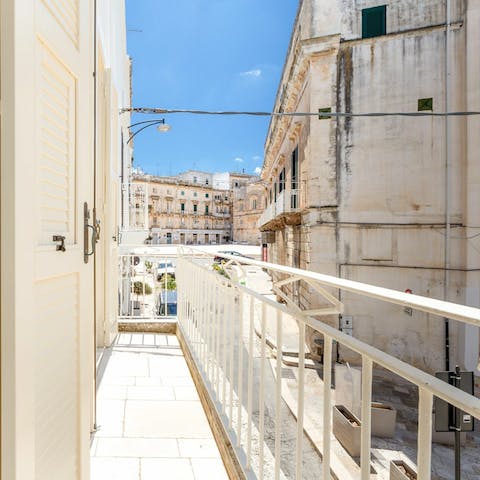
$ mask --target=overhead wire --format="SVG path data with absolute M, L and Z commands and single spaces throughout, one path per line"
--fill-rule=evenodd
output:
M 308 117 L 312 116 L 328 118 L 333 117 L 390 117 L 394 116 L 403 117 L 453 117 L 476 116 L 480 115 L 480 111 L 437 112 L 430 111 L 410 112 L 367 112 L 363 113 L 343 112 L 277 112 L 255 111 L 243 111 L 227 110 L 223 111 L 187 109 L 174 109 L 143 107 L 122 108 L 119 113 L 160 114 L 164 115 L 169 114 L 190 114 L 197 115 L 242 116 L 275 117 Z

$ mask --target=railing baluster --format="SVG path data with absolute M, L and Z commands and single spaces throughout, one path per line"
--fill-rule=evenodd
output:
M 212 349 L 211 380 L 213 389 L 218 395 L 218 391 L 216 387 L 216 370 L 218 363 L 217 339 L 218 337 L 218 320 L 217 313 L 218 305 L 219 301 L 218 290 L 216 282 L 212 282 L 213 289 L 212 292 Z
M 362 358 L 362 387 L 361 410 L 361 480 L 368 480 L 370 477 L 371 438 L 371 410 L 372 388 L 372 361 L 367 356 L 363 355 Z
M 237 447 L 240 447 L 241 443 L 242 429 L 242 416 L 243 394 L 243 339 L 244 305 L 244 297 L 241 291 L 238 297 L 239 301 L 238 316 L 238 352 L 237 356 L 238 360 L 238 368 L 237 385 L 238 397 L 237 420 Z
M 198 272 L 195 267 L 193 274 L 193 280 L 192 284 L 193 288 L 192 315 L 192 346 L 195 353 L 196 353 L 197 340 L 198 320 L 197 307 L 198 291 L 199 287 L 198 278 Z
M 264 480 L 264 453 L 265 431 L 265 380 L 266 358 L 266 303 L 262 303 L 261 312 L 261 334 L 260 365 L 260 374 L 259 397 L 259 472 L 259 480 Z
M 330 479 L 331 452 L 332 413 L 331 390 L 331 379 L 332 357 L 332 338 L 324 335 L 323 369 L 323 376 L 324 388 L 323 399 L 324 403 L 323 408 L 323 479 Z
M 281 413 L 282 391 L 282 345 L 283 341 L 282 328 L 282 317 L 283 313 L 281 310 L 277 310 L 276 335 L 277 348 L 276 349 L 277 356 L 276 367 L 276 381 L 275 404 L 275 480 L 280 480 L 281 460 Z
M 204 369 L 206 374 L 208 374 L 208 348 L 209 326 L 209 284 L 208 279 L 205 278 L 205 272 L 202 271 L 202 279 L 204 287 L 204 306 L 202 334 L 202 340 L 201 338 L 202 346 L 202 352 L 204 364 Z
M 297 422 L 296 455 L 296 479 L 298 480 L 302 479 L 303 456 L 303 435 L 304 413 L 305 362 L 305 326 L 304 322 L 300 320 L 299 325 L 299 342 L 298 346 L 299 350 L 298 384 L 298 395 Z
M 220 286 L 217 283 L 216 288 L 216 292 L 217 296 L 215 316 L 216 320 L 216 332 L 215 359 L 216 373 L 215 371 L 216 379 L 216 388 L 217 398 L 220 399 L 220 356 L 221 352 L 220 348 L 221 330 L 221 315 L 220 311 L 221 305 L 221 298 L 222 298 Z
M 228 318 L 227 307 L 229 304 L 228 289 L 227 286 L 224 290 L 224 295 L 222 295 L 223 302 L 222 303 L 222 322 L 223 326 L 222 337 L 223 361 L 223 379 L 222 392 L 223 390 L 222 399 L 222 411 L 225 415 L 227 402 L 226 399 L 226 393 L 227 371 L 227 324 Z
M 247 394 L 247 410 L 248 414 L 247 437 L 247 452 L 246 456 L 247 458 L 246 467 L 247 469 L 251 468 L 252 436 L 252 426 L 253 420 L 252 416 L 253 404 L 253 370 L 254 348 L 254 322 L 255 304 L 254 297 L 250 296 L 250 301 L 249 320 L 248 367 Z
M 212 286 L 208 279 L 209 278 L 204 278 L 206 293 L 205 321 L 205 335 L 204 342 L 206 370 L 205 374 L 206 374 L 207 379 L 210 378 L 210 369 L 212 358 L 211 353 L 211 346 L 210 344 L 212 328 L 212 317 L 210 314 L 211 290 Z M 205 272 L 202 273 L 203 277 L 205 277 Z
M 229 358 L 229 403 L 229 427 L 232 428 L 233 420 L 233 397 L 234 389 L 233 391 L 234 379 L 234 340 L 235 318 L 236 307 L 235 306 L 235 295 L 236 297 L 234 286 L 231 287 L 232 292 L 230 295 L 230 305 L 229 312 L 230 312 L 228 325 L 229 327 L 229 343 L 228 347 L 230 353 Z
M 164 263 L 164 271 L 163 275 L 164 283 L 164 293 L 165 291 L 164 298 L 164 317 L 168 316 L 168 290 L 167 265 L 167 259 L 161 259 Z
M 432 418 L 433 394 L 420 387 L 419 388 L 418 424 L 418 445 L 417 452 L 418 478 L 422 480 L 430 480 L 431 476 L 431 461 L 432 427 Z
M 118 279 L 119 297 L 119 304 L 117 310 L 117 316 L 122 316 L 124 312 L 123 311 L 123 303 L 124 275 L 124 267 L 123 269 L 124 264 L 123 262 L 125 257 L 121 256 L 120 255 L 118 259 L 119 271 Z
M 200 314 L 199 317 L 199 323 L 198 350 L 199 354 L 202 361 L 202 369 L 205 371 L 205 313 L 207 308 L 205 304 L 206 296 L 206 286 L 204 281 L 203 283 L 202 273 L 199 268 L 200 288 L 200 295 L 198 298 L 198 310 Z

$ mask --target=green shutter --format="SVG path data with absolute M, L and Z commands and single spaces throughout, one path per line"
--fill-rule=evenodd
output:
M 332 111 L 331 107 L 327 107 L 329 108 L 321 108 L 318 110 L 319 114 L 319 118 L 321 120 L 327 119 L 331 119 L 332 117 L 328 115 L 320 115 L 320 114 L 331 113 Z
M 433 111 L 433 98 L 425 98 L 423 99 L 418 99 L 418 111 Z
M 386 5 L 375 7 L 364 9 L 362 11 L 362 38 L 370 38 L 387 34 L 386 33 Z

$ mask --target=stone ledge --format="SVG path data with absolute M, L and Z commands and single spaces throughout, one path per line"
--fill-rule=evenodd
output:
M 142 333 L 156 333 L 176 335 L 177 331 L 177 319 L 170 319 L 167 321 L 138 321 L 118 322 L 118 328 L 119 332 Z

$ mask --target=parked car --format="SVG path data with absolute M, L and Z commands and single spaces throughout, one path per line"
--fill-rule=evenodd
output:
M 163 316 L 177 316 L 177 290 L 161 290 L 158 297 L 158 302 L 156 310 L 158 315 Z
M 217 253 L 228 255 L 239 257 L 239 262 L 242 263 L 240 258 L 250 259 L 248 260 L 253 260 L 253 258 L 242 254 L 236 251 L 220 251 Z M 227 262 L 229 260 L 218 255 L 214 257 L 214 262 L 217 263 Z

